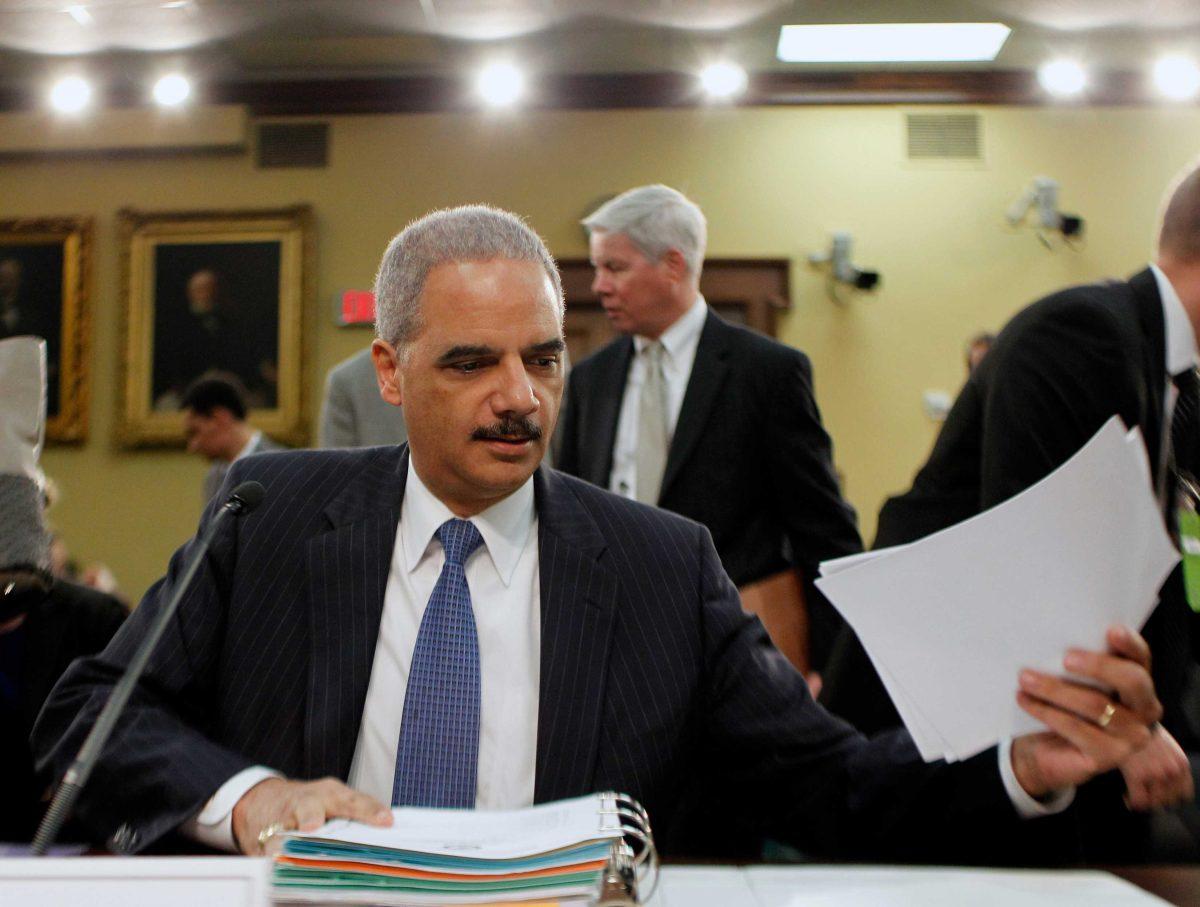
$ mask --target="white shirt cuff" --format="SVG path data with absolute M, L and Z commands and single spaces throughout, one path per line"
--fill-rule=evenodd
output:
M 217 849 L 233 853 L 238 852 L 232 829 L 232 811 L 242 796 L 261 781 L 274 777 L 283 777 L 280 773 L 262 766 L 252 766 L 233 776 L 222 785 L 207 802 L 198 814 L 181 825 L 179 831 L 198 842 Z
M 1019 816 L 1024 819 L 1028 819 L 1058 814 L 1067 809 L 1073 801 L 1076 789 L 1073 785 L 1056 791 L 1046 800 L 1037 800 L 1023 789 L 1016 777 L 1011 759 L 1012 739 L 1002 740 L 998 747 L 999 768 L 1003 785 L 1008 796 Z

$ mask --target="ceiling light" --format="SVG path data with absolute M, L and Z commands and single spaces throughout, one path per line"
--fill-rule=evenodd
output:
M 178 106 L 186 101 L 191 93 L 191 83 L 186 77 L 178 73 L 172 73 L 163 76 L 156 81 L 153 87 L 153 98 L 159 105 L 169 107 Z
M 721 61 L 706 66 L 701 72 L 699 77 L 704 91 L 714 99 L 727 100 L 741 93 L 745 90 L 748 81 L 746 72 L 742 67 L 728 61 Z
M 93 24 L 94 20 L 88 9 L 82 5 L 70 5 L 63 10 L 74 19 L 76 23 L 82 26 L 88 26 Z
M 1047 92 L 1056 97 L 1065 98 L 1075 97 L 1082 93 L 1087 84 L 1087 74 L 1081 64 L 1074 60 L 1060 59 L 1043 64 L 1038 70 L 1038 81 Z
M 1172 100 L 1185 101 L 1195 97 L 1200 91 L 1200 69 L 1192 59 L 1181 56 L 1164 56 L 1157 61 L 1153 69 L 1153 80 L 1158 90 L 1164 95 Z
M 479 74 L 476 85 L 479 94 L 488 105 L 496 107 L 511 106 L 521 98 L 525 89 L 525 77 L 521 70 L 511 63 L 502 62 L 488 65 Z
M 90 101 L 92 93 L 91 85 L 84 79 L 78 76 L 69 76 L 61 79 L 53 85 L 50 95 L 50 102 L 54 109 L 63 113 L 76 113 L 84 109 Z
M 1004 23 L 986 23 L 928 23 L 816 25 L 786 25 L 781 28 L 776 57 L 785 62 L 821 63 L 866 62 L 993 61 L 1011 31 Z

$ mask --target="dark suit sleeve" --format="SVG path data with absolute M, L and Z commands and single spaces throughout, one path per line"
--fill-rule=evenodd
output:
M 579 367 L 577 364 L 569 376 L 563 398 L 564 402 L 556 433 L 557 440 L 554 455 L 555 469 L 579 477 L 581 469 L 579 441 L 580 425 L 580 405 L 578 397 L 581 381 Z
M 218 681 L 216 664 L 223 624 L 224 601 L 234 560 L 236 522 L 226 520 L 158 645 L 76 807 L 77 818 L 93 836 L 128 851 L 141 850 L 195 814 L 223 782 L 250 765 L 249 760 L 212 742 L 204 733 L 212 718 L 200 704 L 213 701 L 209 691 Z M 195 538 L 173 555 L 167 576 L 155 584 L 102 653 L 76 661 L 53 689 L 34 729 L 32 743 L 40 768 L 60 777 L 73 760 L 116 683 L 172 591 L 198 544 Z M 210 504 L 201 523 L 201 534 L 217 513 Z
M 981 454 L 980 510 L 996 505 L 1034 484 L 1074 454 L 1113 414 L 1120 415 L 1128 426 L 1138 425 L 1137 393 L 1143 382 L 1133 373 L 1119 327 L 1104 306 L 1079 300 L 1077 304 L 1056 306 L 1026 324 L 992 353 L 1000 352 L 984 391 Z
M 335 369 L 330 372 L 326 381 L 325 394 L 321 409 L 319 447 L 326 448 L 356 447 L 361 446 L 352 394 L 348 392 L 348 375 Z
M 705 531 L 701 543 L 704 656 L 706 668 L 706 732 L 713 762 L 720 767 L 720 785 L 735 795 L 732 800 L 747 827 L 767 828 L 773 835 L 815 855 L 872 859 L 987 862 L 996 858 L 995 841 L 1018 837 L 1035 841 L 1053 819 L 1022 823 L 1004 792 L 994 748 L 962 764 L 923 763 L 906 731 L 898 730 L 869 740 L 813 702 L 802 678 L 772 645 L 758 619 L 741 612 L 736 590 L 722 569 Z
M 862 551 L 854 510 L 842 497 L 833 465 L 831 439 L 824 429 L 814 395 L 810 362 L 802 353 L 788 349 L 786 360 L 773 369 L 765 392 L 772 405 L 763 420 L 767 474 L 781 522 L 785 526 L 795 565 L 803 574 L 810 621 L 810 651 L 813 668 L 822 669 L 828 658 L 834 639 L 843 622 L 826 598 L 813 585 L 820 561 Z

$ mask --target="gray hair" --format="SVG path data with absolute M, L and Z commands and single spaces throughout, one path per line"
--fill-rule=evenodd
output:
M 671 249 L 677 249 L 684 258 L 689 274 L 698 279 L 702 268 L 707 239 L 706 220 L 700 208 L 680 192 L 661 183 L 631 189 L 611 199 L 581 222 L 590 233 L 598 231 L 623 234 L 651 261 L 658 261 Z
M 540 264 L 549 278 L 555 294 L 560 325 L 566 312 L 561 279 L 554 260 L 540 236 L 515 214 L 485 205 L 471 205 L 434 211 L 412 222 L 391 241 L 382 259 L 375 283 L 377 336 L 400 350 L 415 338 L 421 331 L 420 299 L 430 272 L 442 264 L 458 262 L 478 262 L 496 260 L 530 261 Z

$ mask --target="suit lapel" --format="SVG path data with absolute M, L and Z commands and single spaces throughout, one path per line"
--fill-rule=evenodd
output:
M 327 530 L 308 541 L 308 558 L 311 631 L 311 653 L 306 716 L 304 765 L 307 777 L 329 775 L 344 779 L 348 777 L 370 676 L 407 472 L 407 446 L 389 449 L 370 462 L 326 505 Z
M 539 520 L 539 566 L 541 613 L 541 654 L 535 792 L 535 803 L 591 792 L 602 723 L 605 687 L 619 585 L 616 575 L 598 562 L 606 544 L 589 512 L 584 509 L 564 479 L 549 470 L 540 469 L 534 478 Z
M 598 373 L 594 399 L 596 433 L 588 433 L 595 440 L 589 460 L 593 465 L 584 478 L 600 487 L 607 488 L 612 470 L 613 457 L 620 411 L 632 358 L 633 344 L 631 337 L 624 337 L 612 346 L 613 353 L 612 362 L 597 362 Z
M 701 437 L 728 369 L 730 328 L 710 309 L 702 330 L 676 427 L 669 450 L 659 500 L 665 499 L 667 492 Z

